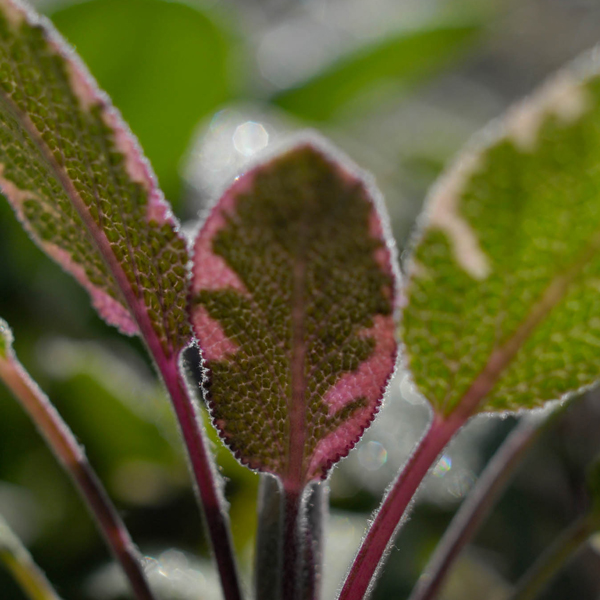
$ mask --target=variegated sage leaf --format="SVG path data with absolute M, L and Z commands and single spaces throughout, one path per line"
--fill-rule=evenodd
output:
M 438 413 L 517 410 L 537 407 L 593 384 L 600 376 L 600 83 L 598 63 L 588 57 L 561 73 L 489 130 L 475 149 L 466 153 L 437 184 L 428 203 L 422 228 L 407 270 L 411 273 L 402 325 L 408 364 L 418 387 Z
M 279 475 L 285 483 L 302 486 L 308 481 L 325 477 L 332 464 L 347 454 L 373 419 L 395 365 L 397 347 L 394 330 L 395 283 L 392 251 L 384 232 L 381 213 L 363 182 L 313 145 L 305 142 L 244 175 L 225 193 L 204 224 L 195 242 L 192 320 L 209 374 L 206 386 L 209 406 L 220 434 L 241 461 L 251 467 Z
M 154 177 L 135 140 L 105 95 L 99 91 L 84 67 L 72 53 L 47 21 L 36 15 L 17 0 L 0 0 L 0 185 L 20 220 L 40 247 L 73 275 L 89 292 L 95 307 L 104 319 L 129 334 L 142 330 L 149 343 L 168 355 L 181 348 L 188 338 L 186 322 L 186 274 L 187 250 L 168 205 L 157 188 Z

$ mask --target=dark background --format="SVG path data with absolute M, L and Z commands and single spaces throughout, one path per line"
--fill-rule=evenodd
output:
M 175 211 L 190 228 L 200 212 L 261 149 L 300 129 L 314 128 L 332 140 L 360 166 L 372 172 L 385 195 L 399 249 L 403 247 L 430 184 L 470 135 L 600 38 L 600 3 L 581 0 L 225 0 L 174 2 L 155 0 L 93 0 L 86 2 L 38 2 L 81 55 L 138 136 Z M 13 327 L 19 357 L 71 425 L 124 516 L 164 600 L 220 598 L 171 412 L 139 341 L 125 339 L 98 319 L 81 289 L 27 239 L 4 200 L 0 204 L 0 313 Z M 522 463 L 514 481 L 472 545 L 461 557 L 444 598 L 502 599 L 518 577 L 561 530 L 587 507 L 584 472 L 600 445 L 600 399 L 591 394 L 576 403 L 544 437 Z M 0 512 L 21 537 L 66 600 L 122 598 L 123 583 L 75 491 L 14 399 L 0 386 Z M 361 537 L 369 513 L 423 431 L 427 409 L 400 373 L 394 381 L 383 414 L 354 453 L 333 472 L 323 598 L 331 598 Z M 420 494 L 416 509 L 395 545 L 374 597 L 379 600 L 406 597 L 454 511 L 516 419 L 476 419 L 449 449 Z M 257 476 L 239 466 L 222 446 L 215 446 L 227 483 L 236 547 L 247 578 L 252 565 Z M 596 599 L 600 592 L 600 559 L 590 544 L 543 595 L 543 599 Z M 0 568 L 0 600 L 23 599 L 22 594 Z

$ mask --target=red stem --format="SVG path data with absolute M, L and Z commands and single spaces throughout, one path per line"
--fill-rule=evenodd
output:
M 207 449 L 207 445 L 198 409 L 192 399 L 175 359 L 162 365 L 161 371 L 175 411 L 188 454 L 189 462 L 196 484 L 196 491 L 199 496 L 205 523 L 209 536 L 220 577 L 224 599 L 229 600 L 243 600 L 233 552 L 233 547 L 227 515 L 222 508 L 224 501 L 221 491 L 216 484 L 218 478 L 211 455 Z
M 83 450 L 66 424 L 48 399 L 33 381 L 15 357 L 10 355 L 5 358 L 0 358 L 0 376 L 28 413 L 51 449 L 73 480 L 95 520 L 97 526 L 128 578 L 135 597 L 139 600 L 155 600 L 145 577 L 139 554 L 122 520 L 88 461 Z
M 410 600 L 431 600 L 436 597 L 452 564 L 466 544 L 470 541 L 482 522 L 488 515 L 496 499 L 505 487 L 514 470 L 540 433 L 542 428 L 538 422 L 525 417 L 515 428 L 496 453 L 480 478 L 476 486 L 458 511 L 444 535 L 419 582 L 410 596 Z
M 475 412 L 481 402 L 492 390 L 503 372 L 511 363 L 522 346 L 536 328 L 564 296 L 582 268 L 587 264 L 596 251 L 599 240 L 595 240 L 582 255 L 575 268 L 554 278 L 529 313 L 503 345 L 497 347 L 492 351 L 486 364 L 458 402 L 447 416 L 435 413 L 430 427 L 384 500 L 359 550 L 338 600 L 362 600 L 370 590 L 377 570 L 414 494 L 433 463 L 447 443 Z
M 339 600 L 363 600 L 371 590 L 376 575 L 395 533 L 402 523 L 402 519 L 413 497 L 425 476 L 451 438 L 464 424 L 468 417 L 458 417 L 452 415 L 446 419 L 435 414 L 427 431 L 386 496 L 363 542 L 340 594 Z

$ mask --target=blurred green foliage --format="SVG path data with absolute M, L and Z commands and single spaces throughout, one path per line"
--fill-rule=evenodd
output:
M 481 23 L 467 23 L 460 25 L 426 26 L 415 31 L 403 32 L 360 48 L 341 58 L 318 74 L 298 86 L 275 95 L 272 100 L 275 104 L 307 121 L 326 121 L 336 116 L 350 103 L 359 101 L 361 95 L 372 94 L 384 89 L 386 96 L 403 93 L 407 87 L 431 75 L 463 54 L 481 31 Z

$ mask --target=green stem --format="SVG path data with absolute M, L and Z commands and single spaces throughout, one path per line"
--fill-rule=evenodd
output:
M 325 522 L 328 512 L 328 482 L 319 482 L 310 484 L 305 496 L 305 503 L 306 521 L 303 531 L 304 542 L 302 570 L 303 600 L 318 600 L 321 596 L 321 589 L 323 565 Z
M 592 512 L 582 516 L 563 532 L 558 538 L 540 557 L 518 582 L 510 600 L 533 600 L 541 592 L 560 570 L 573 558 L 590 536 L 599 526 L 598 516 Z
M 255 598 L 262 600 L 281 600 L 282 553 L 283 549 L 283 499 L 279 479 L 268 474 L 261 474 L 260 479 L 258 498 L 258 526 L 256 540 L 255 563 Z
M 303 491 L 296 488 L 286 488 L 284 482 L 283 489 L 283 561 L 282 584 L 282 599 L 287 600 L 301 600 L 301 594 L 302 590 L 301 579 L 302 542 L 300 533 L 301 529 L 302 497 Z
M 41 570 L 35 563 L 27 549 L 0 516 L 0 560 L 10 572 L 25 594 L 32 600 L 61 600 Z

